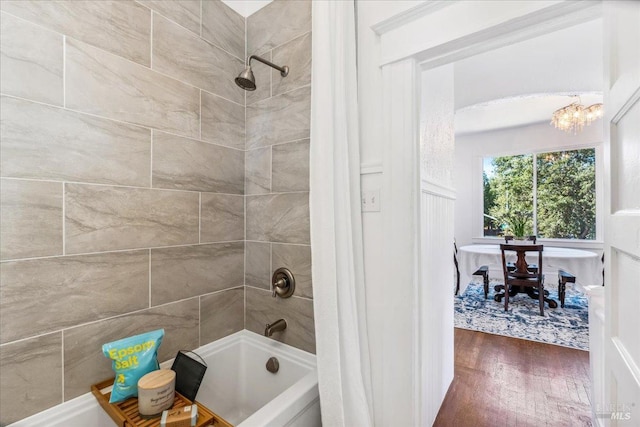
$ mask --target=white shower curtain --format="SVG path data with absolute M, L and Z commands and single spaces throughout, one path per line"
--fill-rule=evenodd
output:
M 323 425 L 328 427 L 343 426 L 367 427 L 373 425 L 370 370 L 365 304 L 362 230 L 360 203 L 360 173 L 356 65 L 356 38 L 354 0 L 326 1 L 313 0 L 312 5 L 312 74 L 310 176 L 310 209 L 314 308 L 319 384 Z

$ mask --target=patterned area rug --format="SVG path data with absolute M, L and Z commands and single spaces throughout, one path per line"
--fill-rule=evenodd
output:
M 550 297 L 558 302 L 558 307 L 551 310 L 545 302 L 544 317 L 540 316 L 538 302 L 525 294 L 519 294 L 509 299 L 509 310 L 504 312 L 504 299 L 500 304 L 492 298 L 495 293 L 493 286 L 503 282 L 491 280 L 488 299 L 484 299 L 482 283 L 471 283 L 463 294 L 455 297 L 455 306 L 454 321 L 455 327 L 563 346 L 588 351 L 589 347 L 588 324 L 588 301 L 586 296 L 574 290 L 567 288 L 565 296 L 565 307 L 561 309 L 559 300 L 555 286 L 551 285 Z

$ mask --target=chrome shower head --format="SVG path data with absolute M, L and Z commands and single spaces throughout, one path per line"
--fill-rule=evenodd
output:
M 235 83 L 241 88 L 248 91 L 253 91 L 256 89 L 255 78 L 250 65 L 247 65 L 244 71 L 241 72 L 238 77 L 235 78 Z
M 256 88 L 255 78 L 251 68 L 251 60 L 254 59 L 267 65 L 279 71 L 282 77 L 287 77 L 289 70 L 289 66 L 284 66 L 280 67 L 256 55 L 251 55 L 247 60 L 247 64 L 245 70 L 240 73 L 238 77 L 235 78 L 235 83 L 241 88 L 248 91 L 254 91 Z

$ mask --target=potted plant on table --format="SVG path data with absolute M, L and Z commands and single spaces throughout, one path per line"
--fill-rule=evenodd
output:
M 507 228 L 513 235 L 515 243 L 519 241 L 521 242 L 525 241 L 527 237 L 531 234 L 531 228 L 529 225 L 529 215 L 518 212 L 512 214 L 507 216 L 506 220 Z

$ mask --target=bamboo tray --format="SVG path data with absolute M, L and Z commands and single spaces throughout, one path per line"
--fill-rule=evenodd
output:
M 112 378 L 90 386 L 91 390 L 101 406 L 119 427 L 159 427 L 161 417 L 157 417 L 149 419 L 141 418 L 138 412 L 138 401 L 136 397 L 130 398 L 125 401 L 112 404 L 109 404 L 110 392 L 114 379 Z M 214 426 L 215 427 L 233 427 L 232 425 L 200 403 L 196 401 L 192 402 L 177 392 L 175 394 L 173 409 L 189 405 L 196 403 L 198 410 L 198 416 L 196 427 Z

